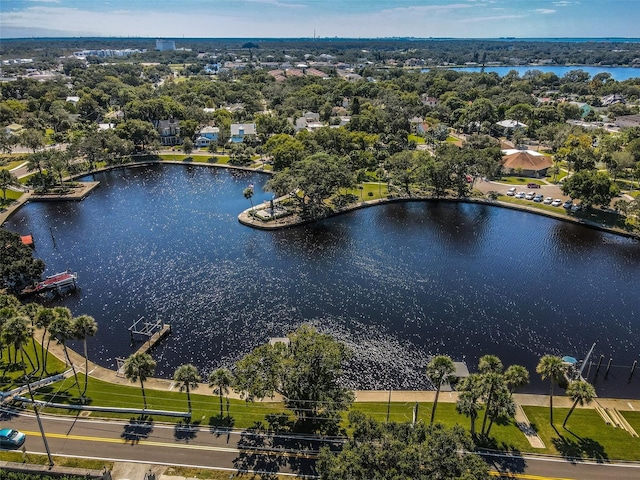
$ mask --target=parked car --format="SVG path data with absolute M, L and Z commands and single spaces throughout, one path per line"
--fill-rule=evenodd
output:
M 567 209 L 567 210 L 572 208 L 573 205 L 572 200 L 568 199 L 570 200 L 564 201 L 566 202 L 562 205 L 563 207 L 563 208 Z
M 515 198 L 517 198 L 521 199 L 525 198 L 525 193 L 523 192 L 519 192 L 515 194 Z
M 580 204 L 573 204 L 571 208 L 572 211 L 578 211 L 582 209 L 582 205 Z
M 534 189 L 541 188 L 539 184 L 535 183 L 528 183 L 527 186 L 527 188 L 532 188 Z
M 516 194 L 516 187 L 512 187 L 510 188 L 509 188 L 506 194 L 509 196 L 515 196 Z
M 536 194 L 533 192 L 529 192 L 525 195 L 525 199 L 529 200 L 533 200 Z
M 563 203 L 564 202 L 560 199 L 555 199 L 551 204 L 551 206 L 556 207 L 558 207 L 562 205 Z
M 545 204 L 549 205 L 553 202 L 553 198 L 551 197 L 546 197 L 543 202 Z
M 539 203 L 543 201 L 544 197 L 542 194 L 537 194 L 533 199 L 533 201 Z
M 5 448 L 17 448 L 23 445 L 26 439 L 25 434 L 17 430 L 5 428 L 5 429 L 0 430 L 0 447 Z

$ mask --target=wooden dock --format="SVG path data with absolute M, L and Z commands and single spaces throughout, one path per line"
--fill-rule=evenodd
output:
M 163 324 L 160 330 L 157 331 L 147 338 L 149 340 L 144 341 L 140 346 L 135 352 L 135 354 L 139 354 L 146 353 L 151 349 L 167 335 L 171 332 L 171 327 L 167 324 Z

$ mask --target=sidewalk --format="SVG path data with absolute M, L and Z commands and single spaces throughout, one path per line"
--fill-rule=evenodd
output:
M 409 403 L 422 402 L 433 403 L 436 391 L 378 390 L 355 390 L 356 402 L 379 403 L 388 403 L 391 396 L 391 402 Z M 133 385 L 130 381 L 123 376 L 118 376 L 116 371 L 100 366 L 89 360 L 89 376 L 107 382 L 120 385 Z M 597 398 L 597 403 L 606 408 L 613 408 L 623 411 L 640 411 L 640 399 L 627 399 Z M 512 396 L 516 404 L 523 406 L 534 406 L 549 407 L 549 396 L 538 394 L 520 394 L 516 393 Z M 169 379 L 149 378 L 145 381 L 145 389 L 165 391 L 175 389 L 175 382 Z M 67 348 L 70 358 L 78 372 L 84 373 L 85 358 L 71 349 Z M 554 394 L 554 407 L 563 408 L 571 408 L 573 401 L 568 397 Z M 62 361 L 66 362 L 63 347 L 52 340 L 48 351 Z M 459 397 L 457 392 L 443 392 L 439 395 L 439 402 L 448 403 L 455 403 Z M 196 394 L 217 397 L 207 383 L 200 383 Z M 232 391 L 228 397 L 235 399 L 240 399 L 240 394 Z M 595 408 L 595 400 L 591 405 L 580 406 L 576 408 Z M 41 338 L 42 330 L 37 330 L 34 334 L 37 338 Z M 280 397 L 273 397 L 263 401 L 280 401 Z

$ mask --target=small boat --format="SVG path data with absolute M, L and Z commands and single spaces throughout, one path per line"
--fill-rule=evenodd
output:
M 77 277 L 77 273 L 68 271 L 64 271 L 51 276 L 46 277 L 43 281 L 37 283 L 35 287 L 35 292 L 42 292 L 47 290 L 56 289 L 60 289 L 66 287 L 70 287 L 75 288 L 76 284 Z

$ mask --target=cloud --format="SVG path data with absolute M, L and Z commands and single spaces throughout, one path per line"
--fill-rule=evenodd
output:
M 565 7 L 570 5 L 574 3 L 574 2 L 569 1 L 565 0 L 561 0 L 559 1 L 553 2 L 553 5 L 559 7 Z
M 546 9 L 540 8 L 542 9 L 538 9 L 534 10 L 535 13 L 542 14 L 552 14 L 556 12 L 556 10 L 552 9 Z
M 29 2 L 36 3 L 60 3 L 60 0 L 28 0 Z
M 418 14 L 430 12 L 438 12 L 445 13 L 449 11 L 471 8 L 474 8 L 478 6 L 477 4 L 472 4 L 456 3 L 458 4 L 428 5 L 413 5 L 402 7 L 397 7 L 389 9 L 381 10 L 381 14 L 393 14 L 397 13 L 410 15 L 413 14 Z

